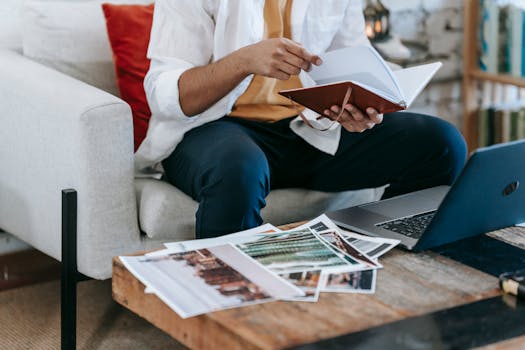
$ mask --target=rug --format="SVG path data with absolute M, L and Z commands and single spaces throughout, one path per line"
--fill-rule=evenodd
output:
M 78 288 L 77 333 L 77 349 L 81 350 L 148 349 L 185 349 L 181 344 L 146 321 L 113 301 L 111 297 L 111 280 L 101 281 L 92 280 L 79 283 Z M 0 292 L 0 349 L 19 350 L 37 349 L 42 350 L 60 349 L 60 281 L 54 281 Z

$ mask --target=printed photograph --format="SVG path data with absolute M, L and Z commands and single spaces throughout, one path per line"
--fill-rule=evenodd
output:
M 342 230 L 341 233 L 342 235 L 348 243 L 371 258 L 376 259 L 383 255 L 394 247 L 399 244 L 399 240 L 385 238 L 375 237 L 370 237 L 358 234 L 353 232 Z
M 264 290 L 252 282 L 235 270 L 230 266 L 215 256 L 207 249 L 202 249 L 183 253 L 174 254 L 169 257 L 176 261 L 183 261 L 194 269 L 194 274 L 199 277 L 207 284 L 214 287 L 216 291 L 225 296 L 238 298 L 242 302 L 271 298 Z
M 309 226 L 315 233 L 325 231 L 330 229 L 324 222 L 320 221 L 318 222 L 316 222 L 310 226 Z
M 365 271 L 361 271 L 344 273 L 331 274 L 327 274 L 326 280 L 326 284 L 322 289 L 323 292 L 336 292 L 359 293 L 373 293 L 375 289 L 377 270 L 369 270 Z
M 352 265 L 343 256 L 342 254 L 333 250 L 319 238 L 309 229 L 294 231 L 272 235 L 268 235 L 256 241 L 236 245 L 238 248 L 246 254 L 278 274 L 286 272 L 294 272 L 327 268 L 343 267 Z
M 306 271 L 281 274 L 279 276 L 287 281 L 300 288 L 305 294 L 305 296 L 292 298 L 286 300 L 295 301 L 303 301 L 316 302 L 318 299 L 320 291 L 322 274 L 322 270 L 313 270 L 311 271 Z
M 304 295 L 304 291 L 281 278 L 263 266 L 244 254 L 232 245 L 223 245 L 205 249 L 201 249 L 184 252 L 170 253 L 164 256 L 146 257 L 122 257 L 123 264 L 146 286 L 154 286 L 155 293 L 183 318 L 189 317 L 208 312 L 271 301 L 276 299 L 291 298 Z
M 373 260 L 377 260 L 381 256 L 390 250 L 398 244 L 399 244 L 399 240 L 376 237 L 370 237 L 342 229 L 338 227 L 324 214 L 297 228 L 298 229 L 309 228 L 316 233 L 327 231 L 334 231 L 341 235 L 353 247 L 366 255 Z
M 334 248 L 339 250 L 345 254 L 345 258 L 352 264 L 362 264 L 367 267 L 371 267 L 376 268 L 381 266 L 379 263 L 371 259 L 365 254 L 355 248 L 351 245 L 340 235 L 335 231 L 326 231 L 324 232 L 317 233 L 320 238 L 324 240 Z

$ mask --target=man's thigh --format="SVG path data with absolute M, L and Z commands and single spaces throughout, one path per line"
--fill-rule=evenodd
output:
M 307 187 L 315 190 L 331 191 L 350 190 L 383 186 L 403 176 L 411 168 L 431 157 L 433 152 L 441 152 L 440 147 L 448 141 L 450 134 L 458 134 L 454 127 L 438 118 L 405 112 L 385 114 L 383 123 L 362 133 L 350 133 L 342 130 L 340 145 L 337 153 L 333 156 L 319 152 L 310 165 L 311 170 Z
M 200 202 L 200 194 L 204 186 L 209 185 L 211 181 L 215 181 L 225 174 L 237 171 L 231 168 L 238 167 L 251 168 L 255 167 L 260 168 L 262 172 L 268 172 L 267 160 L 262 150 L 242 126 L 232 122 L 225 118 L 220 120 L 209 123 L 189 131 L 170 156 L 162 162 L 166 177 L 169 182 L 196 200 Z

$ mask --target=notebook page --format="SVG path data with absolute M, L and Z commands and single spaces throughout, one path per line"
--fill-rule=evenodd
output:
M 437 71 L 442 66 L 441 62 L 436 62 L 434 63 L 426 64 L 394 71 L 393 73 L 401 88 L 406 99 L 405 101 L 408 108 L 411 104 L 428 83 Z
M 328 52 L 322 55 L 323 63 L 320 67 L 314 66 L 309 74 L 316 82 L 319 85 L 351 80 L 370 86 L 380 91 L 384 91 L 386 95 L 395 97 L 396 100 L 400 101 L 404 99 L 402 92 L 395 80 L 393 73 L 382 58 L 372 47 L 366 46 L 355 46 Z

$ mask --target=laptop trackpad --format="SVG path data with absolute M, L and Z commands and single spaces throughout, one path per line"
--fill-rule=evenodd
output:
M 382 215 L 392 218 L 398 218 L 425 212 L 429 211 L 436 210 L 439 206 L 449 188 L 447 185 L 415 192 L 409 194 L 396 197 L 386 200 L 371 203 L 360 206 L 360 208 Z

